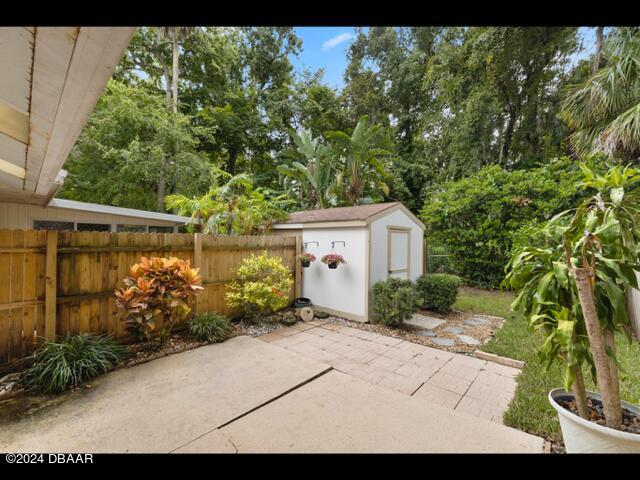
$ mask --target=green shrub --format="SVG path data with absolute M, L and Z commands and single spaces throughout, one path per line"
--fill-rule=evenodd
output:
M 525 225 L 547 221 L 556 214 L 572 207 L 590 194 L 578 185 L 582 175 L 576 163 L 568 159 L 561 159 L 530 170 L 506 170 L 496 165 L 486 167 L 469 176 L 443 184 L 439 191 L 427 197 L 420 215 L 426 226 L 426 233 L 430 243 L 441 246 L 450 256 L 452 270 L 462 276 L 466 283 L 485 287 L 498 288 L 504 276 L 504 268 L 510 257 L 515 232 Z
M 100 374 L 108 372 L 124 358 L 127 352 L 126 348 L 119 344 L 109 336 L 88 334 L 67 336 L 57 342 L 46 341 L 33 355 L 33 364 L 21 375 L 20 382 L 26 389 L 50 393 L 60 392 L 79 385 L 83 382 Z
M 374 284 L 372 291 L 372 307 L 374 315 L 372 321 L 381 323 L 391 326 L 395 326 L 410 318 L 418 309 L 420 305 L 420 299 L 415 286 L 411 281 L 392 278 L 385 281 L 380 281 Z
M 455 303 L 461 281 L 458 276 L 447 274 L 435 273 L 433 274 L 426 274 L 419 277 L 416 282 L 417 290 L 422 302 L 422 307 L 436 312 L 447 313 L 451 311 L 451 306 Z
M 246 315 L 253 318 L 270 314 L 285 307 L 289 304 L 289 292 L 293 284 L 291 272 L 283 263 L 280 257 L 268 256 L 266 252 L 262 255 L 258 256 L 253 255 L 249 258 L 244 259 L 237 271 L 237 278 L 229 284 L 226 295 L 227 303 L 230 308 L 238 308 Z
M 207 341 L 213 343 L 224 341 L 231 335 L 231 325 L 228 319 L 224 316 L 213 313 L 205 313 L 197 316 L 189 321 L 189 330 L 191 335 L 199 341 Z

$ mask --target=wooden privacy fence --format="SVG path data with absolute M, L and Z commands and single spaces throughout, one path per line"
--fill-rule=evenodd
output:
M 281 257 L 296 279 L 289 298 L 300 295 L 301 267 L 295 256 L 301 251 L 301 236 L 221 236 L 197 234 L 165 234 L 0 230 L 0 363 L 15 360 L 31 353 L 44 338 L 50 339 L 60 335 L 93 332 L 105 333 L 124 339 L 127 335 L 121 312 L 115 304 L 114 289 L 122 287 L 131 265 L 139 261 L 141 256 L 174 256 L 191 261 L 192 266 L 199 267 L 205 289 L 197 296 L 196 312 L 214 311 L 223 314 L 232 314 L 225 301 L 225 285 L 234 279 L 236 269 L 244 258 L 264 251 L 273 256 Z

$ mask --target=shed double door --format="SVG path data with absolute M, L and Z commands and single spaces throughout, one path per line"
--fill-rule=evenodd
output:
M 410 254 L 411 250 L 410 241 L 410 228 L 398 227 L 392 227 L 388 227 L 387 242 L 387 278 L 391 278 L 410 279 Z

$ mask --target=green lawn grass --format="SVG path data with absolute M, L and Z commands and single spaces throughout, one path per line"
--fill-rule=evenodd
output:
M 543 340 L 541 334 L 528 331 L 526 323 L 511 315 L 509 306 L 514 296 L 508 292 L 487 291 L 465 287 L 461 289 L 454 308 L 459 310 L 505 317 L 506 321 L 502 328 L 497 331 L 494 338 L 482 347 L 483 351 L 507 357 L 525 361 L 526 364 L 518 378 L 518 387 L 514 398 L 503 419 L 507 425 L 556 441 L 561 441 L 560 429 L 556 414 L 546 398 L 550 390 L 563 385 L 562 365 L 555 364 L 546 372 L 536 353 Z M 621 374 L 621 391 L 623 400 L 640 405 L 640 344 L 636 342 L 629 343 L 625 336 L 620 335 L 617 342 L 619 358 L 624 370 Z M 594 386 L 587 376 L 588 389 L 594 390 Z

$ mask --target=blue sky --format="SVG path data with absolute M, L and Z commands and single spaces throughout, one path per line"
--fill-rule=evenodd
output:
M 303 41 L 303 48 L 298 58 L 291 57 L 297 71 L 302 71 L 306 68 L 314 71 L 321 67 L 325 69 L 324 82 L 333 88 L 343 88 L 343 76 L 347 63 L 346 55 L 348 47 L 355 36 L 355 28 L 343 27 L 296 27 L 295 31 Z
M 298 58 L 294 57 L 291 58 L 297 71 L 301 72 L 305 69 L 316 70 L 322 67 L 325 71 L 324 82 L 333 88 L 341 89 L 344 85 L 343 76 L 347 63 L 346 52 L 355 35 L 355 28 L 345 27 L 295 27 L 296 34 L 303 40 L 303 48 Z M 580 28 L 580 32 L 583 42 L 583 50 L 575 56 L 574 62 L 590 55 L 594 48 L 595 36 L 593 28 Z

